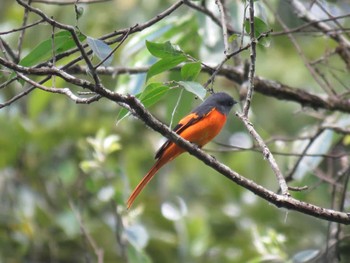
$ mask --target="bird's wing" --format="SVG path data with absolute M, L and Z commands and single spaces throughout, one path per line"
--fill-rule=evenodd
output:
M 193 112 L 181 119 L 178 124 L 174 127 L 173 131 L 180 135 L 184 130 L 198 122 L 213 111 L 216 108 L 212 108 L 210 111 L 205 114 L 199 114 L 195 112 Z M 155 158 L 157 159 L 161 157 L 164 152 L 169 146 L 172 142 L 169 140 L 167 140 L 160 148 L 156 153 Z

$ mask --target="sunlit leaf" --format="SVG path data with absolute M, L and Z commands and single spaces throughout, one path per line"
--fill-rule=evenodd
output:
M 176 46 L 175 46 L 168 41 L 164 43 L 159 43 L 148 41 L 146 41 L 146 46 L 149 52 L 154 56 L 160 58 L 167 58 L 183 56 L 183 52 Z
M 194 94 L 202 100 L 204 100 L 204 98 L 206 94 L 206 89 L 200 84 L 196 82 L 190 81 L 178 81 L 179 85 L 183 86 L 186 90 Z
M 164 96 L 166 92 L 170 89 L 169 86 L 165 85 L 162 83 L 150 83 L 140 95 L 140 97 L 139 97 L 142 103 L 147 107 L 148 107 L 154 104 L 159 101 L 160 98 Z
M 20 60 L 19 64 L 23 66 L 31 66 L 50 58 L 55 54 L 56 55 L 66 51 L 74 47 L 76 44 L 72 37 L 71 33 L 67 31 L 60 31 L 54 35 L 54 42 L 50 36 L 50 38 L 42 42 L 37 46 L 27 55 L 22 59 Z M 82 34 L 78 34 L 79 40 L 83 41 L 87 38 Z
M 329 150 L 331 146 L 334 132 L 330 130 L 324 130 L 322 134 L 315 139 L 312 144 L 308 149 L 307 154 L 326 154 Z M 301 160 L 294 174 L 294 178 L 299 179 L 303 178 L 307 173 L 314 170 L 320 163 L 324 158 L 320 156 L 318 157 L 312 156 L 304 156 Z M 309 142 L 304 142 L 301 146 L 298 140 L 293 147 L 297 150 L 304 149 Z
M 349 144 L 350 146 L 350 136 L 348 135 L 347 135 L 345 136 L 344 137 L 343 141 L 344 145 L 348 146 Z
M 152 77 L 163 72 L 171 69 L 183 62 L 187 60 L 187 57 L 184 55 L 181 55 L 173 57 L 165 58 L 164 58 L 158 61 L 150 67 L 150 68 L 147 74 L 147 78 L 145 79 L 149 80 Z
M 113 57 L 113 56 L 108 57 L 108 59 L 106 59 L 107 56 L 111 54 L 112 50 L 104 41 L 87 36 L 87 42 L 93 52 L 99 59 L 101 61 L 105 60 L 103 63 L 104 66 L 108 66 L 112 63 Z
M 125 228 L 126 236 L 129 242 L 133 244 L 133 246 L 134 246 L 140 249 L 144 248 L 147 244 L 149 239 L 149 236 L 145 228 L 141 225 L 132 225 Z
M 257 38 L 262 34 L 267 32 L 271 29 L 270 28 L 263 20 L 258 17 L 254 17 L 254 27 L 255 33 L 254 31 L 255 37 L 256 38 Z M 269 37 L 265 37 L 261 39 L 260 38 L 259 44 L 260 44 L 265 47 L 267 47 L 270 45 L 270 41 L 271 41 Z M 250 21 L 248 20 L 247 19 L 244 23 L 245 30 L 249 35 L 250 31 Z
M 110 154 L 113 152 L 117 151 L 121 149 L 121 144 L 119 143 L 120 137 L 116 135 L 110 135 L 106 137 L 105 137 L 103 141 L 103 150 L 105 154 Z
M 296 263 L 302 263 L 311 262 L 311 260 L 316 258 L 319 255 L 320 251 L 316 249 L 307 249 L 309 250 L 304 250 L 299 252 L 293 256 L 293 262 Z
M 81 162 L 80 162 L 79 166 L 82 170 L 83 172 L 88 173 L 92 171 L 93 170 L 100 168 L 101 165 L 97 162 L 94 160 L 85 160 Z
M 201 70 L 201 63 L 199 62 L 193 62 L 189 63 L 186 63 L 181 69 L 181 75 L 184 80 L 192 81 L 196 79 Z

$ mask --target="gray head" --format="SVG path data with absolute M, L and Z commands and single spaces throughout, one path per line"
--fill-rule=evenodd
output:
M 230 111 L 232 109 L 233 105 L 237 103 L 231 96 L 226 93 L 222 92 L 218 92 L 213 94 L 207 98 L 204 102 L 191 112 L 195 112 L 200 115 L 208 113 L 208 110 L 214 107 L 219 111 L 224 114 L 227 115 Z

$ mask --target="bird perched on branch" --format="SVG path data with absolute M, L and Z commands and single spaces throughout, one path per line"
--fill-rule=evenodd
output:
M 215 93 L 210 96 L 201 104 L 193 110 L 188 115 L 181 119 L 174 129 L 175 132 L 183 138 L 195 144 L 200 148 L 212 140 L 221 130 L 226 122 L 227 117 L 233 105 L 237 103 L 231 96 L 223 92 L 218 93 Z M 148 183 L 162 166 L 169 162 L 185 151 L 185 150 L 169 140 L 160 147 L 155 156 L 157 160 L 156 162 L 149 171 L 143 178 L 133 191 L 127 201 L 127 208 L 130 208 L 136 198 L 142 190 Z

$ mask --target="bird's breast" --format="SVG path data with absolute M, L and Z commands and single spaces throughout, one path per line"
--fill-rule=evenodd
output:
M 184 130 L 180 135 L 182 137 L 189 141 L 193 142 L 199 146 L 203 146 L 210 141 L 220 132 L 224 125 L 226 121 L 226 116 L 218 111 L 214 109 L 211 111 L 199 121 L 193 125 Z

